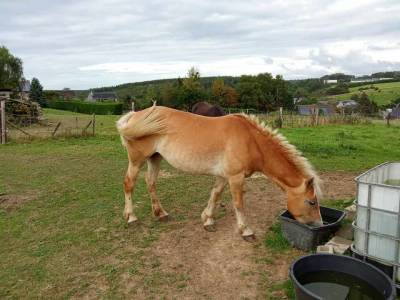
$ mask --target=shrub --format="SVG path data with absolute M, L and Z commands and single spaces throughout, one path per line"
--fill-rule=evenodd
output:
M 326 94 L 329 95 L 335 95 L 340 94 L 349 93 L 349 90 L 348 85 L 341 83 L 339 83 L 339 84 L 326 90 Z
M 53 101 L 49 102 L 49 107 L 51 108 L 70 111 L 81 113 L 90 114 L 94 113 L 100 115 L 118 115 L 122 114 L 122 103 L 114 103 L 108 102 L 95 103 L 75 100 L 73 101 Z

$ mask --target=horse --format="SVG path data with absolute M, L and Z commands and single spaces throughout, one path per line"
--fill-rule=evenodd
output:
M 243 114 L 236 114 L 215 118 L 197 115 L 161 106 L 154 106 L 137 112 L 130 112 L 117 120 L 117 128 L 128 154 L 128 166 L 124 181 L 125 206 L 123 215 L 128 224 L 134 223 L 138 220 L 133 211 L 132 194 L 141 166 L 146 162 L 148 170 L 145 179 L 151 200 L 153 215 L 162 221 L 168 219 L 168 214 L 161 204 L 156 193 L 156 182 L 160 167 L 160 162 L 164 159 L 176 169 L 195 174 L 206 174 L 215 176 L 216 180 L 206 207 L 201 214 L 204 229 L 208 231 L 216 231 L 214 218 L 215 210 L 224 187 L 229 184 L 239 232 L 246 241 L 253 241 L 256 235 L 247 224 L 244 212 L 243 188 L 245 179 L 255 172 L 261 172 L 271 179 L 287 194 L 287 207 L 292 216 L 300 223 L 322 226 L 322 222 L 318 199 L 321 193 L 319 177 L 306 158 L 280 134 L 259 121 L 256 117 Z
M 192 113 L 202 115 L 211 117 L 215 117 L 224 116 L 225 114 L 223 110 L 220 106 L 216 105 L 212 105 L 206 102 L 197 102 L 192 108 Z

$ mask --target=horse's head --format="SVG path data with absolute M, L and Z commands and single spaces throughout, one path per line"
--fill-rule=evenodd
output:
M 289 211 L 296 220 L 301 223 L 306 224 L 317 226 L 321 226 L 323 225 L 318 201 L 317 197 L 319 193 L 317 190 L 318 186 L 314 178 L 312 178 L 305 181 L 303 185 L 295 189 L 288 191 L 288 201 L 287 205 Z

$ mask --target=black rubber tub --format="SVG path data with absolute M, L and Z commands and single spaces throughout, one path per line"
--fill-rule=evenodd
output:
M 315 249 L 318 245 L 322 244 L 328 240 L 330 236 L 334 234 L 340 227 L 341 223 L 345 216 L 345 212 L 339 210 L 321 206 L 320 210 L 323 221 L 325 225 L 318 227 L 302 224 L 295 220 L 287 210 L 280 215 L 281 226 L 283 235 L 289 242 L 289 243 L 297 248 L 307 251 Z
M 352 257 L 340 255 L 324 254 L 313 254 L 299 258 L 290 266 L 290 276 L 295 288 L 296 300 L 312 300 L 325 299 L 308 290 L 300 281 L 301 278 L 310 273 L 319 273 L 325 271 L 342 273 L 356 278 L 360 281 L 363 281 L 376 291 L 384 299 L 396 299 L 396 290 L 395 286 L 389 277 L 376 267 Z M 346 296 L 342 299 L 348 299 Z

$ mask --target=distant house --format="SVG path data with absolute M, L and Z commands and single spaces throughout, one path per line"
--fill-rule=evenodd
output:
M 392 110 L 390 113 L 390 116 L 393 118 L 400 119 L 400 103 L 398 103 Z
M 75 96 L 75 92 L 68 88 L 64 88 L 61 92 L 61 93 L 63 100 L 69 100 L 74 98 Z
M 98 92 L 96 91 L 90 91 L 90 92 L 87 98 L 87 101 L 93 102 L 102 101 L 117 101 L 117 97 L 115 92 L 111 91 Z
M 31 89 L 31 85 L 29 80 L 23 79 L 22 80 L 20 84 L 20 97 L 22 101 L 29 101 L 29 96 Z
M 319 114 L 322 115 L 332 115 L 336 113 L 335 108 L 333 105 L 321 103 L 317 103 L 319 104 L 303 105 L 299 105 L 297 106 L 298 112 L 300 115 L 311 115 L 315 114 L 318 109 Z
M 338 80 L 334 79 L 324 79 L 323 83 L 326 84 L 334 84 L 338 83 Z
M 391 80 L 394 78 L 355 78 L 350 80 L 351 83 L 364 83 L 380 81 L 387 80 Z
M 300 102 L 304 100 L 306 98 L 302 97 L 294 97 L 293 100 L 293 104 L 295 104 L 295 105 Z
M 336 107 L 339 109 L 348 108 L 353 109 L 357 107 L 358 105 L 358 103 L 356 101 L 352 100 L 342 100 L 344 101 L 339 101 Z

